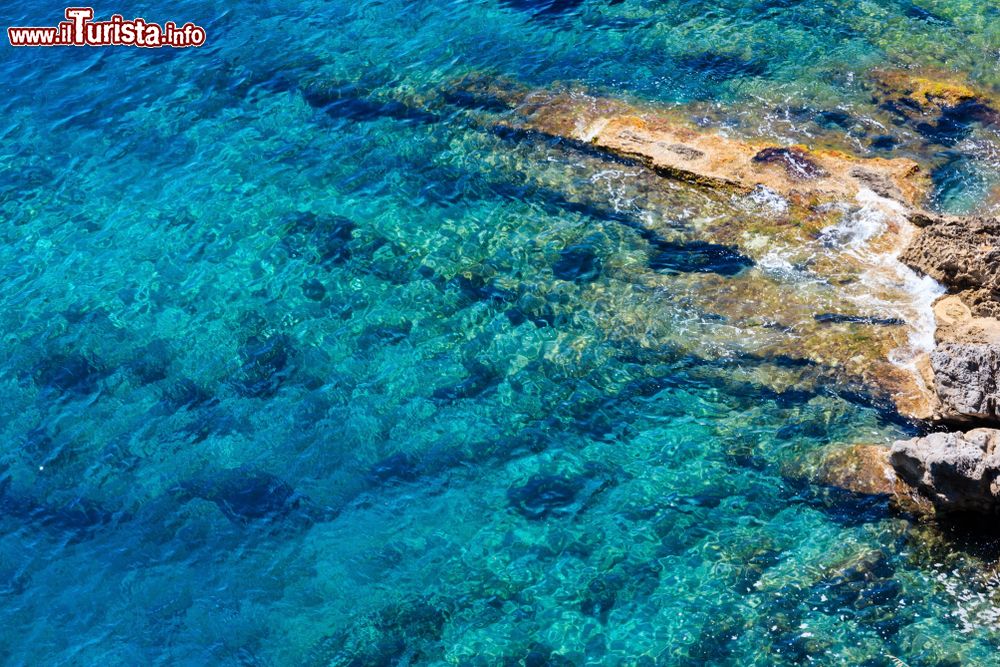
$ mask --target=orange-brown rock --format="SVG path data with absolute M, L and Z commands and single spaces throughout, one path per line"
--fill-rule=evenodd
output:
M 978 317 L 1000 317 L 1000 219 L 982 216 L 923 216 L 918 219 L 922 226 L 899 259 L 919 272 L 932 276 L 955 293 L 962 293 L 962 300 L 970 309 L 970 315 Z
M 992 100 L 985 94 L 976 90 L 966 81 L 954 73 L 941 70 L 877 70 L 872 75 L 882 100 L 900 102 L 902 108 L 915 110 L 924 113 L 940 113 L 943 109 L 974 101 L 990 104 Z
M 906 489 L 897 476 L 889 461 L 889 447 L 869 444 L 856 444 L 837 448 L 823 458 L 816 475 L 816 481 L 821 483 L 866 495 L 893 495 Z
M 898 476 L 890 460 L 891 449 L 887 446 L 870 444 L 855 444 L 839 447 L 835 447 L 824 456 L 820 463 L 814 478 L 818 483 L 846 490 L 856 494 L 889 497 L 894 506 L 903 510 L 924 513 L 931 509 L 929 503 L 916 493 L 915 489 Z
M 667 177 L 716 189 L 749 192 L 761 186 L 788 198 L 794 203 L 806 206 L 827 202 L 853 201 L 861 191 L 869 190 L 909 208 L 918 208 L 928 188 L 928 179 L 916 163 L 908 159 L 859 158 L 842 152 L 798 146 L 784 146 L 744 140 L 688 126 L 677 113 L 631 107 L 623 103 L 569 93 L 550 95 L 535 93 L 527 96 L 518 108 L 523 128 L 587 144 L 618 156 L 635 159 Z
M 950 343 L 948 342 L 1000 345 L 1000 321 L 992 317 L 977 316 L 966 302 L 968 295 L 961 293 L 946 295 L 934 303 L 934 313 L 937 326 L 934 337 L 938 343 Z

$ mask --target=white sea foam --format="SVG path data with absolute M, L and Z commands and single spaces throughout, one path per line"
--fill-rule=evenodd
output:
M 887 229 L 889 215 L 903 217 L 905 212 L 896 202 L 880 197 L 871 191 L 866 189 L 859 192 L 857 199 L 858 207 L 848 207 L 841 221 L 823 230 L 820 237 L 821 242 L 828 248 L 851 251 L 864 249 L 868 242 L 884 233 Z M 904 220 L 899 220 L 905 224 Z
M 932 308 L 934 301 L 946 290 L 938 283 L 928 276 L 921 276 L 898 260 L 899 254 L 909 242 L 914 230 L 906 218 L 904 207 L 897 202 L 884 198 L 869 190 L 862 190 L 857 197 L 858 207 L 849 212 L 840 223 L 824 231 L 822 239 L 825 245 L 856 256 L 872 267 L 861 276 L 861 284 L 867 289 L 851 297 L 864 310 L 901 316 L 910 327 L 908 347 L 894 351 L 891 360 L 899 365 L 912 368 L 916 355 L 934 348 L 935 321 Z M 869 244 L 886 230 L 890 221 L 899 227 L 899 242 L 894 252 L 879 252 Z
M 789 279 L 800 282 L 809 278 L 808 274 L 800 269 L 797 269 L 790 259 L 791 252 L 788 248 L 775 247 L 771 247 L 765 254 L 757 259 L 756 263 L 758 268 L 768 274 L 776 278 L 783 279 Z
M 787 212 L 789 205 L 787 200 L 777 193 L 762 185 L 757 185 L 749 195 L 749 199 L 754 203 L 765 208 L 774 213 L 783 213 Z

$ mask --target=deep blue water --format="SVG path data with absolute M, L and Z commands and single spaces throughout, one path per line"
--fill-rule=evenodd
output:
M 223 3 L 188 1 L 97 6 L 97 13 L 194 22 L 208 28 L 207 46 L 186 50 L 2 48 L 0 311 L 4 335 L 0 355 L 0 662 L 12 665 L 891 665 L 892 655 L 912 667 L 999 664 L 993 547 L 892 513 L 884 502 L 852 496 L 808 481 L 814 455 L 841 442 L 887 443 L 916 429 L 817 362 L 795 358 L 800 330 L 736 321 L 725 293 L 802 294 L 804 322 L 834 291 L 773 272 L 699 236 L 700 220 L 729 215 L 743 205 L 669 185 L 642 170 L 548 143 L 500 136 L 474 121 L 477 113 L 443 92 L 469 73 L 540 88 L 576 86 L 611 98 L 712 109 L 731 131 L 785 142 L 832 130 L 862 154 L 913 156 L 937 173 L 934 206 L 966 211 L 986 196 L 998 172 L 991 136 L 980 127 L 950 146 L 884 121 L 863 81 L 872 67 L 950 66 L 986 89 L 997 85 L 998 9 L 961 0 L 660 2 L 654 1 L 297 2 Z M 5 25 L 54 25 L 63 7 L 32 1 L 2 10 Z

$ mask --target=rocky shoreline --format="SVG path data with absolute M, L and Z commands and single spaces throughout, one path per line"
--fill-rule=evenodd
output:
M 938 401 L 933 420 L 958 427 L 980 426 L 971 430 L 935 433 L 893 444 L 889 461 L 902 479 L 931 500 L 938 513 L 965 512 L 994 514 L 1000 511 L 1000 456 L 995 447 L 1000 438 L 1000 378 L 1000 319 L 1000 219 L 977 217 L 938 217 L 920 220 L 922 227 L 900 259 L 906 264 L 944 284 L 949 292 L 934 305 L 936 346 L 923 367 L 930 376 Z
M 920 416 L 928 429 L 943 429 L 910 439 L 893 442 L 891 446 L 860 444 L 836 448 L 825 456 L 816 475 L 817 481 L 864 495 L 888 496 L 896 507 L 908 512 L 946 517 L 957 515 L 996 515 L 1000 510 L 1000 370 L 1000 250 L 1000 219 L 981 217 L 930 216 L 920 212 L 910 216 L 921 227 L 899 259 L 911 268 L 940 282 L 949 291 L 935 302 L 935 348 L 918 360 L 917 367 L 935 394 L 932 413 Z
M 692 127 L 670 111 L 645 109 L 577 92 L 530 91 L 506 82 L 474 77 L 458 83 L 447 95 L 467 106 L 505 111 L 501 119 L 487 120 L 493 132 L 530 134 L 643 165 L 666 178 L 717 192 L 778 197 L 790 205 L 796 234 L 815 235 L 830 221 L 837 202 L 856 201 L 868 195 L 891 223 L 876 242 L 882 252 L 896 255 L 901 264 L 942 284 L 948 292 L 934 303 L 934 348 L 916 355 L 906 373 L 884 361 L 884 350 L 867 359 L 859 375 L 887 391 L 902 415 L 922 422 L 928 429 L 972 429 L 933 433 L 891 445 L 853 445 L 836 450 L 819 466 L 818 481 L 868 495 L 888 495 L 905 510 L 943 514 L 955 512 L 998 513 L 1000 507 L 1000 381 L 1000 218 L 938 215 L 925 210 L 930 178 L 915 161 L 904 158 L 861 158 L 836 150 L 751 142 Z M 937 73 L 876 72 L 874 90 L 882 107 L 893 110 L 901 122 L 930 137 L 964 123 L 988 126 L 1000 123 L 999 105 L 987 96 Z

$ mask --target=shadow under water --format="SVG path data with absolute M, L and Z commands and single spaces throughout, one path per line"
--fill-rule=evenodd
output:
M 245 39 L 242 3 L 226 9 L 191 0 L 176 6 L 178 15 L 212 28 L 206 48 L 151 55 L 129 50 L 16 49 L 0 66 L 7 87 L 0 208 L 10 224 L 0 229 L 0 317 L 6 334 L 0 354 L 0 599 L 0 662 L 7 664 L 417 665 L 889 665 L 893 655 L 912 667 L 991 664 L 998 644 L 995 542 L 981 526 L 945 531 L 892 511 L 885 498 L 854 495 L 810 482 L 806 464 L 832 443 L 885 442 L 919 433 L 872 385 L 844 368 L 879 345 L 905 345 L 914 320 L 892 309 L 915 296 L 893 282 L 881 304 L 859 298 L 872 289 L 851 259 L 875 224 L 851 201 L 815 234 L 766 193 L 722 194 L 667 179 L 632 160 L 511 124 L 513 83 L 570 96 L 579 88 L 641 104 L 685 103 L 693 122 L 785 146 L 833 135 L 863 151 L 913 156 L 931 169 L 942 206 L 987 197 L 989 151 L 967 154 L 990 137 L 991 120 L 971 106 L 916 124 L 873 101 L 864 73 L 945 58 L 986 86 L 997 77 L 980 66 L 991 9 L 950 0 L 867 5 L 817 2 L 647 2 L 479 0 L 468 3 L 279 3 L 255 8 L 255 40 Z M 759 154 L 759 159 L 806 182 L 817 168 L 790 148 Z M 489 73 L 479 91 L 454 85 L 476 70 Z M 22 9 L 30 25 L 49 11 L 31 2 Z M 288 40 L 289 26 L 323 26 Z M 44 75 L 44 91 L 23 85 Z

